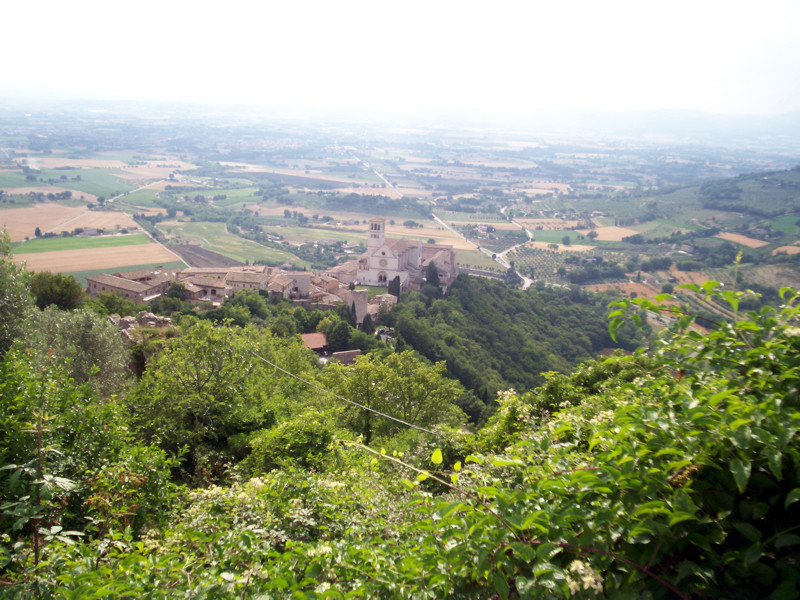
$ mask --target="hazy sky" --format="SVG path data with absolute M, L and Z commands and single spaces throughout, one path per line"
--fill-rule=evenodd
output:
M 303 1 L 293 0 L 250 2 L 147 0 L 126 1 L 42 0 L 4 3 L 0 94 L 37 91 L 86 98 L 146 99 L 342 108 L 479 110 L 494 113 L 520 113 L 573 107 L 616 110 L 677 108 L 729 113 L 777 113 L 800 110 L 800 1 L 552 0 L 457 2 L 437 0 Z

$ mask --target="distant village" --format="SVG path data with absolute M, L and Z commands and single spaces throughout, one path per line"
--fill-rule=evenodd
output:
M 439 273 L 440 284 L 446 289 L 459 273 L 453 246 L 430 244 L 402 239 L 385 240 L 385 219 L 377 218 L 370 221 L 367 252 L 362 256 L 319 273 L 259 265 L 203 268 L 137 270 L 87 276 L 87 292 L 95 297 L 102 292 L 112 292 L 137 302 L 151 302 L 166 292 L 171 283 L 178 282 L 185 286 L 187 301 L 198 303 L 219 304 L 227 297 L 244 290 L 256 291 L 265 290 L 271 296 L 288 299 L 307 308 L 331 309 L 342 301 L 354 308 L 357 324 L 361 326 L 367 313 L 374 319 L 382 305 L 393 305 L 398 298 L 391 294 L 379 294 L 370 299 L 367 289 L 355 289 L 356 285 L 379 286 L 387 287 L 391 281 L 399 280 L 399 290 L 418 288 L 425 284 L 425 273 L 429 264 L 435 263 Z

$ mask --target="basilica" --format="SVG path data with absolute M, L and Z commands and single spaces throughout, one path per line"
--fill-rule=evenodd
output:
M 386 286 L 396 277 L 400 278 L 401 289 L 419 288 L 424 284 L 427 266 L 434 262 L 439 272 L 440 284 L 446 289 L 459 273 L 454 250 L 450 245 L 429 244 L 405 239 L 385 239 L 385 218 L 372 218 L 369 223 L 369 235 L 366 253 L 359 258 L 330 269 L 324 274 L 335 277 L 342 283 L 354 282 L 359 284 L 373 286 Z

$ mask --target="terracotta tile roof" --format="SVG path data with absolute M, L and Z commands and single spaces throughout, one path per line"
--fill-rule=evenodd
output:
M 386 245 L 394 252 L 399 255 L 409 249 L 418 247 L 418 242 L 416 241 L 404 239 L 386 239 Z
M 137 282 L 107 274 L 103 273 L 86 277 L 87 283 L 93 282 L 103 286 L 107 286 L 137 293 L 142 293 L 150 290 L 152 286 L 143 283 Z
M 114 275 L 125 279 L 132 280 L 137 280 L 142 279 L 149 278 L 153 275 L 154 271 L 147 269 L 142 270 L 137 270 L 125 271 L 114 273 Z
M 343 351 L 332 353 L 331 358 L 338 361 L 344 365 L 348 365 L 352 364 L 357 357 L 361 354 L 361 349 L 355 349 L 357 350 Z
M 225 281 L 210 277 L 195 276 L 188 279 L 189 282 L 201 287 L 210 288 L 225 288 L 226 286 Z
M 312 350 L 320 350 L 327 346 L 328 344 L 326 337 L 323 333 L 310 333 L 306 334 L 301 334 L 301 337 L 306 347 Z
M 226 281 L 231 282 L 244 283 L 263 284 L 266 280 L 265 274 L 252 272 L 231 271 L 227 274 Z

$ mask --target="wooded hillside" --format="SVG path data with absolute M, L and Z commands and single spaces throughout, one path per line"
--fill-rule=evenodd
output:
M 695 291 L 728 303 L 736 317 L 706 335 L 686 330 L 693 317 L 685 316 L 648 352 L 587 362 L 569 374 L 549 373 L 533 392 L 500 392 L 497 411 L 480 431 L 470 432 L 456 403 L 465 388 L 443 376 L 444 363 L 431 364 L 410 350 L 360 357 L 351 368 L 334 363 L 322 369 L 295 337 L 279 336 L 253 324 L 240 327 L 191 318 L 164 333 L 141 379 L 126 378 L 119 370 L 121 338 L 110 323 L 83 309 L 41 311 L 34 306 L 25 272 L 6 259 L 0 260 L 0 382 L 0 595 L 9 598 L 551 598 L 555 597 L 792 599 L 800 596 L 800 388 L 800 311 L 796 292 L 782 290 L 782 306 L 744 315 L 736 308 L 745 293 L 704 287 Z M 484 284 L 460 281 L 448 301 L 411 299 L 397 316 L 432 319 L 437 337 L 470 317 L 482 325 L 471 344 L 503 327 L 477 317 L 494 303 L 511 302 L 524 322 L 537 312 L 519 296 L 472 295 Z M 675 307 L 629 300 L 613 308 L 611 332 L 643 311 L 673 311 Z M 587 329 L 575 312 L 538 308 L 557 325 L 573 321 L 590 343 L 607 335 Z M 81 334 L 81 347 L 63 343 Z

